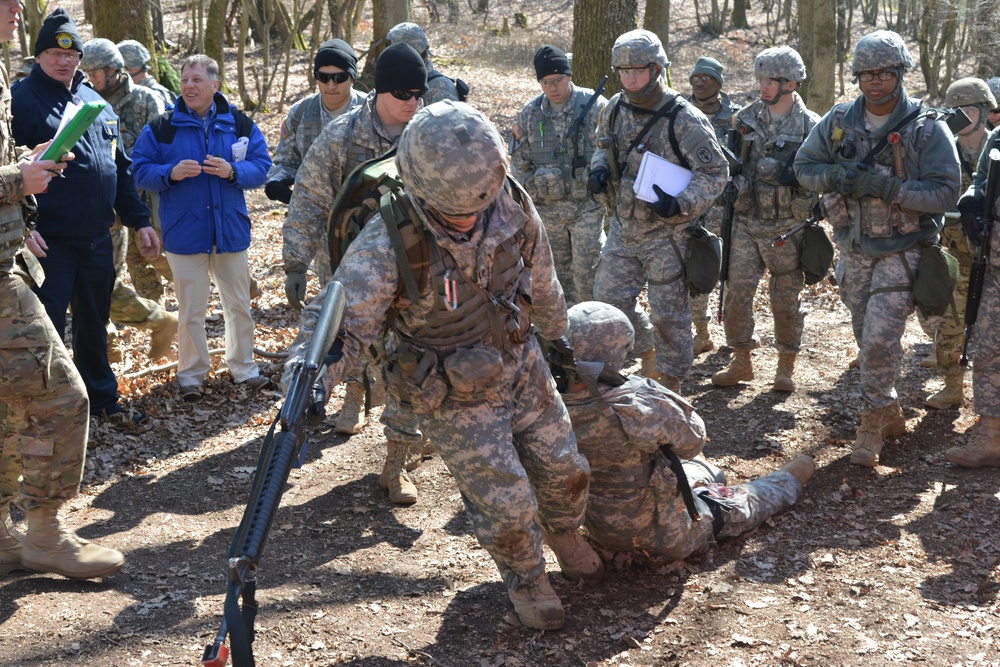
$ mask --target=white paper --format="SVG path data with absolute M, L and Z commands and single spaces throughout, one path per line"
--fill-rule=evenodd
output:
M 81 108 L 80 106 L 72 102 L 67 102 L 66 106 L 58 127 L 53 137 L 58 137 L 65 127 Z M 45 151 L 39 151 L 34 159 L 36 160 L 40 160 Z
M 247 137 L 240 137 L 237 142 L 232 145 L 233 162 L 239 162 L 245 160 L 247 150 L 249 141 Z
M 659 186 L 666 193 L 675 196 L 679 195 L 686 187 L 691 180 L 692 172 L 669 161 L 662 157 L 647 151 L 643 156 L 633 188 L 637 199 L 647 202 L 656 202 L 658 197 L 653 188 L 654 184 Z

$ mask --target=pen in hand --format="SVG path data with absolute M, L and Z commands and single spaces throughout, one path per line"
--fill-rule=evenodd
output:
M 47 169 L 48 172 L 60 178 L 66 178 L 64 174 L 60 171 L 52 169 Z

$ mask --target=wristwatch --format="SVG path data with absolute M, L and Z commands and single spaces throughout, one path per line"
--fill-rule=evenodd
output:
M 233 184 L 237 183 L 236 182 L 236 177 L 235 168 L 232 168 L 230 174 L 227 179 L 227 182 Z

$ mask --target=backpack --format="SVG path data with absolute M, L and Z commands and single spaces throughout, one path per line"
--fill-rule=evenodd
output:
M 466 102 L 470 89 L 469 85 L 460 78 L 445 77 L 452 81 L 456 88 L 459 102 Z M 439 72 L 435 71 L 428 78 L 428 83 L 433 80 L 440 77 L 444 77 L 445 75 Z

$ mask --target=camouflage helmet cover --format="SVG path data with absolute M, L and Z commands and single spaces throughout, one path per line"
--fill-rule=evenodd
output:
M 151 59 L 151 55 L 147 48 L 138 41 L 129 39 L 119 42 L 117 46 L 125 62 L 125 66 L 131 69 L 138 69 L 143 68 L 148 64 Z
M 611 63 L 612 67 L 641 67 L 655 62 L 665 69 L 671 64 L 656 33 L 643 29 L 637 29 L 625 33 L 617 38 L 612 48 Z
M 125 64 L 123 57 L 115 43 L 105 38 L 95 38 L 83 45 L 83 53 L 79 67 L 82 71 L 89 71 L 107 68 L 118 70 L 124 68 Z
M 993 95 L 995 100 L 1000 103 L 1000 77 L 994 77 L 987 80 L 986 83 Z
M 418 24 L 411 22 L 404 22 L 396 25 L 387 32 L 386 39 L 386 45 L 401 42 L 409 45 L 423 57 L 429 54 L 429 43 L 425 32 Z
M 854 75 L 866 71 L 899 67 L 908 69 L 913 68 L 914 62 L 901 36 L 896 32 L 885 30 L 877 30 L 862 37 L 855 46 L 852 65 Z
M 400 176 L 408 192 L 422 200 L 430 207 L 446 215 L 469 215 L 483 210 L 493 202 L 503 186 L 507 171 L 507 147 L 492 123 L 479 111 L 464 103 L 447 100 L 432 104 L 418 111 L 406 126 L 399 140 L 396 159 Z
M 807 78 L 805 65 L 799 53 L 794 49 L 785 45 L 766 49 L 756 56 L 754 66 L 755 78 L 785 79 L 790 81 L 801 82 Z
M 568 310 L 567 338 L 574 352 L 575 361 L 602 362 L 608 364 L 613 370 L 620 371 L 634 344 L 634 328 L 625 314 L 617 308 L 602 302 L 590 301 L 576 304 Z
M 944 100 L 944 107 L 953 108 L 970 105 L 986 105 L 990 109 L 995 108 L 997 103 L 994 95 L 991 91 L 986 82 L 981 79 L 972 77 L 955 80 L 948 88 Z

